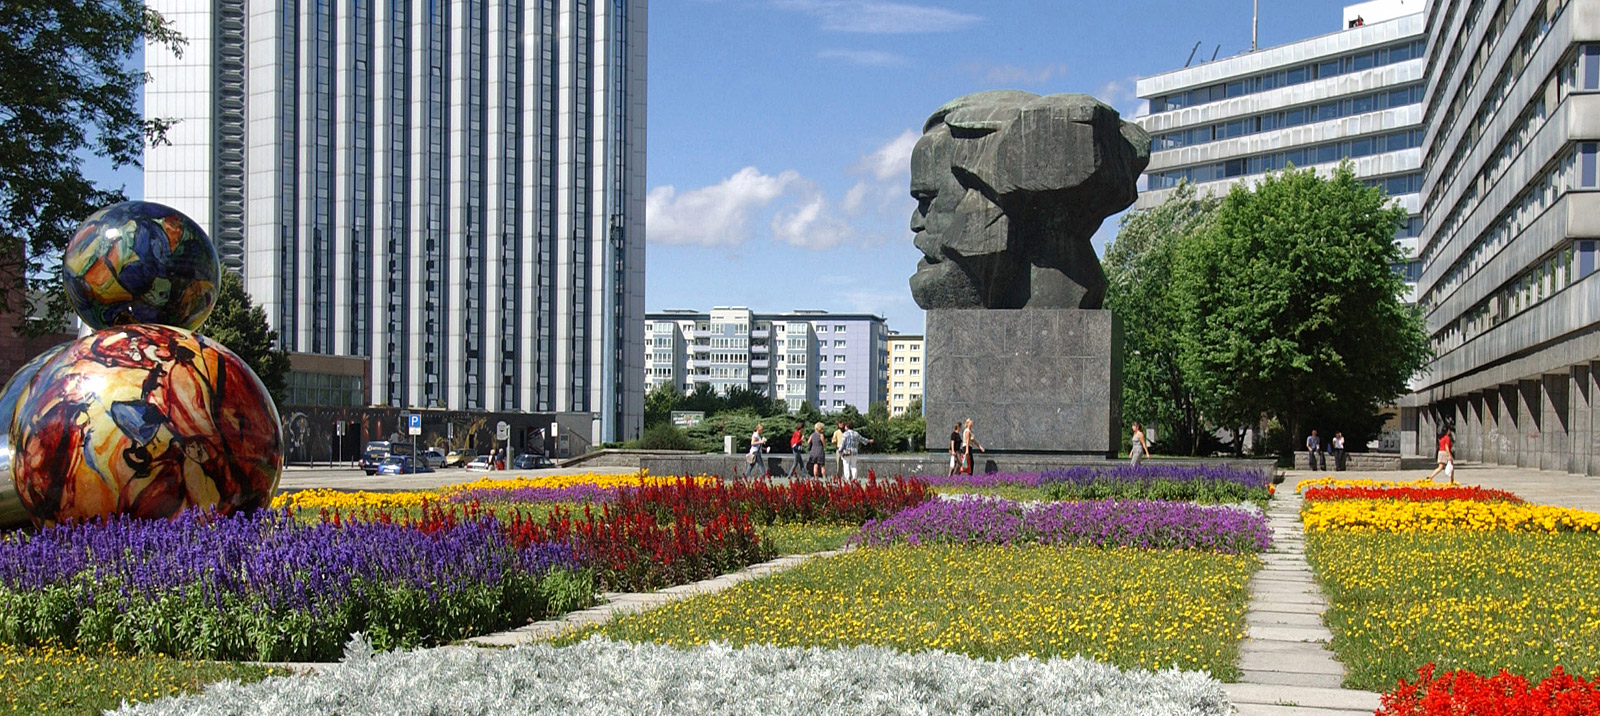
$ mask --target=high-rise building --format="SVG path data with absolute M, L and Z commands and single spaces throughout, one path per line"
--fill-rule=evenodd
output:
M 148 52 L 145 114 L 182 120 L 170 133 L 171 146 L 150 147 L 145 156 L 145 197 L 184 210 L 212 234 L 226 266 L 240 273 L 290 351 L 371 358 L 373 401 L 388 405 L 494 411 L 593 412 L 599 440 L 637 436 L 642 422 L 646 53 L 648 0 L 333 1 L 151 0 L 189 41 L 182 58 Z
M 1600 0 L 1434 0 L 1429 4 L 1424 103 L 1426 168 L 1421 190 L 1424 221 L 1420 251 L 1423 266 L 1416 291 L 1436 355 L 1402 407 L 1403 451 L 1432 457 L 1438 432 L 1453 426 L 1460 459 L 1600 475 L 1600 426 L 1596 426 L 1600 373 L 1600 191 Z
M 647 314 L 644 371 L 647 390 L 668 383 L 687 393 L 704 383 L 722 393 L 742 387 L 785 402 L 792 412 L 807 402 L 825 412 L 837 411 L 849 405 L 864 413 L 873 403 L 885 402 L 889 332 L 882 317 L 866 314 L 833 314 L 823 311 L 799 311 L 781 314 L 758 314 L 745 307 L 714 307 L 708 314 L 681 309 Z
M 891 416 L 902 416 L 913 403 L 919 403 L 923 399 L 924 353 L 924 338 L 920 335 L 891 334 L 888 339 L 888 408 Z
M 1138 79 L 1136 93 L 1149 102 L 1149 112 L 1134 120 L 1152 136 L 1151 158 L 1146 171 L 1147 186 L 1133 207 L 1144 210 L 1161 204 L 1181 181 L 1189 181 L 1201 192 L 1222 196 L 1235 183 L 1258 180 L 1267 172 L 1290 166 L 1327 171 L 1349 158 L 1358 177 L 1395 197 L 1411 216 L 1395 237 L 1409 257 L 1414 257 L 1421 210 L 1418 191 L 1422 183 L 1422 163 L 1425 24 L 1421 0 L 1377 0 L 1346 7 L 1344 24 L 1337 32 Z M 1414 259 L 1396 268 L 1413 284 L 1420 266 Z

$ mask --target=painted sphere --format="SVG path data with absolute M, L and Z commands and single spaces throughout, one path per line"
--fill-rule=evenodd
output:
M 196 223 L 179 211 L 154 202 L 126 201 L 103 208 L 81 224 L 63 254 L 62 275 L 68 300 L 83 321 L 94 328 L 147 323 L 175 326 L 196 331 L 213 309 L 220 280 L 218 255 L 212 241 Z
M 0 530 L 28 523 L 27 514 L 22 508 L 14 483 L 11 469 L 13 453 L 9 438 L 10 428 L 15 415 L 18 402 L 36 374 L 44 364 L 71 344 L 68 342 L 52 347 L 32 359 L 14 374 L 0 390 Z
M 152 323 L 107 328 L 77 340 L 45 362 L 21 396 L 10 431 L 13 474 L 20 501 L 34 522 L 48 524 L 118 514 L 150 518 L 170 517 L 189 507 L 210 507 L 224 513 L 266 506 L 276 488 L 282 469 L 282 434 L 276 410 L 262 382 L 240 358 L 214 341 L 182 329 Z

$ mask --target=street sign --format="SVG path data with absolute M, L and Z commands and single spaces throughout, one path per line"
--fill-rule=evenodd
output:
M 336 435 L 342 438 L 345 434 L 345 421 L 341 420 L 336 421 Z
M 422 431 L 422 415 L 413 413 L 408 415 L 408 434 L 413 435 L 420 435 Z
M 510 425 L 504 421 L 499 421 L 496 426 L 496 439 L 502 441 L 509 440 L 510 434 Z
M 447 422 L 447 440 L 454 440 L 455 437 L 454 432 L 454 422 Z

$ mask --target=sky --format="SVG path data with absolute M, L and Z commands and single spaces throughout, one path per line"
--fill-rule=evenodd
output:
M 1250 48 L 1252 0 L 1126 0 L 1114 3 L 1073 0 L 653 0 L 649 10 L 646 311 L 741 306 L 768 313 L 810 309 L 884 315 L 891 330 L 914 335 L 923 329 L 923 313 L 912 301 L 907 283 L 921 254 L 911 245 L 908 157 L 923 122 L 935 108 L 963 94 L 994 89 L 1090 93 L 1132 118 L 1143 104 L 1133 93 L 1136 78 L 1181 68 L 1194 48 L 1196 62 L 1239 54 Z M 1321 0 L 1260 0 L 1259 45 L 1266 47 L 1338 31 L 1344 2 Z M 116 170 L 92 160 L 89 175 L 140 197 L 142 185 L 137 168 Z M 1115 235 L 1117 216 L 1104 223 L 1093 241 L 1098 252 Z

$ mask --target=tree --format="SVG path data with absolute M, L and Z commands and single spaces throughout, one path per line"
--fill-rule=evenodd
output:
M 1108 281 L 1105 306 L 1120 316 L 1123 332 L 1122 413 L 1126 419 L 1159 424 L 1171 431 L 1171 445 L 1192 455 L 1198 450 L 1202 428 L 1202 416 L 1189 379 L 1184 374 L 1180 351 L 1182 316 L 1172 272 L 1180 246 L 1208 228 L 1221 201 L 1210 196 L 1197 197 L 1193 185 L 1183 181 L 1161 206 L 1124 215 L 1116 240 L 1106 249 L 1103 265 Z
M 801 424 L 806 427 L 808 433 L 817 422 L 823 422 L 823 416 L 819 410 L 807 400 L 802 402 L 801 408 L 797 411 L 796 416 Z
M 647 393 L 644 402 L 644 426 L 647 428 L 670 421 L 672 412 L 683 399 L 683 395 L 674 383 L 662 383 Z
M 287 395 L 287 378 L 289 363 L 287 352 L 278 347 L 278 333 L 268 325 L 265 311 L 261 306 L 254 304 L 244 287 L 241 279 L 231 271 L 223 270 L 215 308 L 199 331 L 234 352 L 257 374 L 278 406 L 284 406 Z
M 1392 239 L 1406 213 L 1375 188 L 1363 186 L 1346 160 L 1326 179 L 1307 169 L 1268 174 L 1253 190 L 1237 184 L 1222 202 L 1210 227 L 1182 246 L 1174 275 L 1183 323 L 1182 361 L 1204 411 L 1229 427 L 1257 422 L 1263 414 L 1279 419 L 1293 440 L 1299 440 L 1314 415 L 1328 432 L 1367 423 L 1380 407 L 1403 395 L 1409 378 L 1429 360 L 1429 349 L 1420 313 L 1403 302 L 1406 286 L 1392 267 L 1405 258 Z
M 61 252 L 78 224 L 99 208 L 124 199 L 123 192 L 94 186 L 83 174 L 82 153 L 91 152 L 107 158 L 117 167 L 138 164 L 145 143 L 162 144 L 172 120 L 142 120 L 138 107 L 146 75 L 124 65 L 145 40 L 180 54 L 184 41 L 164 18 L 138 0 L 8 0 L 0 5 L 0 117 L 0 256 L 24 254 L 27 262 L 24 272 L 5 276 L 6 285 L 0 287 L 0 310 L 19 311 L 27 307 L 10 303 L 24 298 L 31 287 L 49 298 L 48 315 L 55 317 L 67 313 L 57 271 L 46 269 Z

